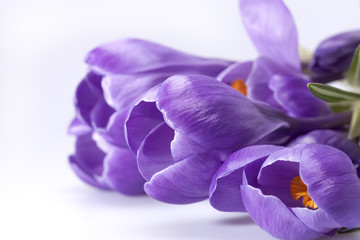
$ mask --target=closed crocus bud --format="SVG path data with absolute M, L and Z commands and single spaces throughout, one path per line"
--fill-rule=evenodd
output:
M 91 185 L 103 189 L 113 190 L 128 195 L 144 194 L 143 185 L 145 180 L 139 172 L 134 153 L 129 149 L 124 136 L 124 122 L 131 104 L 137 97 L 151 88 L 161 83 L 169 77 L 175 74 L 199 74 L 211 76 L 215 76 L 228 66 L 231 62 L 215 59 L 206 59 L 187 54 L 147 41 L 136 39 L 124 39 L 102 45 L 91 51 L 85 59 L 89 67 L 89 72 L 76 89 L 75 100 L 76 116 L 70 126 L 69 132 L 77 137 L 75 152 L 70 158 L 71 167 L 80 178 Z
M 331 37 L 321 42 L 315 51 L 313 58 L 310 64 L 309 68 L 313 74 L 312 79 L 313 81 L 322 82 L 326 82 L 338 79 L 344 76 L 344 74 L 350 66 L 351 61 L 354 53 L 357 47 L 360 43 L 360 30 L 356 30 L 354 31 L 346 32 Z

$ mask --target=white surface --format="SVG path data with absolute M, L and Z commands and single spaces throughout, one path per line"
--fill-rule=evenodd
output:
M 80 182 L 73 174 L 67 165 L 67 155 L 73 151 L 73 139 L 65 134 L 74 112 L 72 101 L 75 88 L 86 71 L 83 59 L 87 52 L 100 43 L 126 36 L 146 38 L 196 55 L 241 60 L 253 58 L 256 53 L 244 31 L 238 12 L 236 0 L 127 0 L 79 0 L 29 1 L 0 0 L 0 239 L 172 239 L 272 239 L 253 223 L 246 214 L 234 214 L 217 212 L 205 202 L 186 206 L 174 206 L 157 202 L 145 197 L 130 198 L 107 192 L 98 191 Z M 338 32 L 360 27 L 360 0 L 286 0 L 296 20 L 302 45 L 311 49 L 325 37 Z M 337 237 L 332 239 L 359 239 L 360 233 Z

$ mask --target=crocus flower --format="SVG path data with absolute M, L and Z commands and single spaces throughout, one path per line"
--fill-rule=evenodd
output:
M 131 149 L 137 154 L 138 166 L 141 173 L 147 181 L 145 188 L 146 193 L 152 197 L 161 201 L 180 204 L 194 202 L 206 199 L 208 195 L 208 189 L 213 175 L 228 155 L 237 150 L 246 146 L 265 143 L 278 144 L 283 144 L 298 134 L 319 128 L 333 127 L 348 122 L 349 114 L 339 115 L 332 115 L 328 117 L 318 118 L 294 119 L 264 103 L 251 101 L 242 94 L 231 87 L 210 77 L 197 75 L 189 76 L 178 76 L 169 77 L 162 85 L 152 89 L 136 101 L 128 116 L 126 123 L 127 140 Z
M 211 190 L 213 197 L 212 201 L 220 205 L 226 203 L 228 208 L 237 211 L 247 211 L 253 220 L 262 228 L 278 239 L 294 240 L 315 239 L 324 235 L 332 235 L 338 227 L 354 228 L 360 226 L 360 206 L 358 202 L 360 197 L 360 182 L 356 170 L 348 156 L 341 151 L 330 146 L 318 144 L 299 144 L 288 148 L 279 146 L 265 145 L 251 146 L 240 150 L 234 153 L 228 158 L 215 175 L 212 183 Z
M 143 193 L 143 185 L 145 181 L 138 171 L 135 157 L 125 141 L 123 126 L 131 103 L 140 95 L 152 87 L 157 85 L 173 74 L 199 74 L 215 76 L 231 63 L 230 62 L 214 59 L 206 59 L 193 56 L 153 43 L 136 39 L 126 39 L 99 46 L 90 52 L 86 58 L 86 62 L 90 68 L 89 72 L 79 85 L 77 89 L 75 98 L 76 116 L 70 127 L 70 133 L 77 137 L 75 154 L 70 157 L 71 166 L 77 175 L 86 182 L 96 187 L 113 190 L 130 195 Z
M 307 84 L 310 80 L 301 71 L 301 65 L 298 50 L 298 42 L 297 33 L 294 21 L 288 9 L 281 0 L 240 0 L 240 9 L 243 22 L 248 33 L 260 55 L 255 61 L 239 63 L 235 63 L 227 68 L 219 75 L 218 80 L 226 83 L 232 86 L 253 100 L 261 101 L 293 117 L 315 117 L 331 114 L 331 110 L 325 102 L 312 95 L 307 88 Z
M 322 81 L 322 79 L 335 80 L 344 77 L 344 73 L 348 70 L 355 51 L 357 47 L 360 43 L 360 30 L 355 30 L 335 35 L 326 39 L 320 43 L 316 50 L 310 63 L 309 68 L 313 74 L 312 78 L 316 81 Z

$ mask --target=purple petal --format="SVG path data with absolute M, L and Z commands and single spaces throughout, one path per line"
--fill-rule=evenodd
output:
M 97 102 L 90 113 L 90 118 L 95 128 L 105 128 L 107 125 L 111 115 L 114 113 L 114 109 L 109 106 L 103 99 L 99 100 Z
M 171 143 L 171 153 L 173 157 L 174 161 L 179 161 L 189 157 L 192 155 L 204 152 L 210 150 L 205 147 L 192 140 L 192 139 L 178 132 L 175 132 L 175 134 L 174 138 Z
M 158 94 L 158 108 L 162 111 L 164 118 L 168 125 L 176 131 L 189 137 L 200 144 L 215 149 L 238 149 L 256 142 L 269 140 L 274 141 L 284 141 L 289 136 L 281 136 L 276 133 L 281 132 L 280 129 L 289 127 L 288 123 L 282 120 L 286 117 L 279 112 L 262 104 L 254 103 L 237 91 L 229 86 L 205 76 L 173 76 L 165 81 L 161 87 Z
M 246 83 L 247 87 L 248 96 L 250 99 L 260 101 L 266 103 L 275 108 L 284 112 L 285 112 L 283 108 L 275 99 L 273 95 L 273 90 L 269 86 L 270 79 L 275 75 L 282 73 L 276 67 L 270 60 L 266 58 L 260 57 L 254 62 L 252 70 L 250 74 Z
M 293 19 L 288 9 L 284 4 L 282 0 L 240 0 L 240 10 L 243 22 L 254 44 L 261 56 L 265 56 L 280 64 L 285 69 L 300 72 L 300 61 L 298 51 L 298 44 L 296 27 Z
M 360 198 L 360 179 L 358 178 L 356 170 L 348 156 L 339 150 L 330 146 L 315 144 L 309 144 L 304 147 L 301 158 L 300 167 L 300 175 L 304 183 L 307 185 L 309 194 L 318 207 L 326 211 L 328 215 L 344 227 L 351 228 L 360 227 L 360 205 L 357 203 Z
M 312 230 L 303 223 L 277 198 L 273 196 L 264 195 L 260 190 L 248 185 L 243 185 L 241 188 L 241 192 L 243 199 L 244 206 L 253 220 L 262 228 L 273 236 L 280 239 L 294 240 L 315 239 L 323 235 L 323 234 Z
M 307 226 L 315 231 L 320 232 L 325 234 L 330 233 L 335 229 L 341 227 L 338 223 L 333 220 L 323 209 L 319 209 L 315 210 L 302 207 L 296 207 L 298 208 L 293 208 L 291 209 L 294 214 Z
M 158 126 L 151 131 L 144 140 L 139 149 L 137 157 L 139 170 L 146 180 L 150 180 L 153 175 L 158 172 L 173 164 L 174 162 L 171 153 L 170 148 L 170 144 L 174 137 L 174 131 L 170 128 L 164 123 Z
M 99 100 L 100 98 L 99 96 L 93 93 L 87 82 L 88 81 L 83 80 L 78 86 L 76 90 L 75 99 L 75 104 L 77 112 L 77 116 L 85 122 L 90 126 L 92 126 L 91 116 L 90 116 L 93 109 Z
M 331 114 L 332 112 L 328 104 L 314 96 L 308 89 L 307 86 L 308 81 L 302 78 L 292 76 L 276 75 L 271 78 L 269 83 L 269 87 L 273 92 L 274 98 L 276 101 L 284 110 L 289 116 L 301 118 L 302 117 L 314 117 Z
M 105 44 L 98 47 L 91 51 L 87 56 L 86 61 L 95 72 L 105 75 L 142 73 L 151 71 L 176 72 L 183 71 L 184 69 L 198 71 L 211 76 L 215 76 L 226 67 L 230 64 L 230 62 L 214 59 L 208 59 L 192 56 L 148 41 L 137 39 L 125 39 Z
M 337 148 L 345 153 L 351 158 L 354 163 L 359 159 L 360 155 L 360 151 L 359 147 L 356 142 L 348 138 L 346 133 L 338 131 L 332 130 L 314 130 L 304 135 L 300 136 L 288 144 L 288 146 L 295 146 L 293 145 L 304 143 L 304 144 L 315 143 L 327 145 Z
M 145 182 L 144 178 L 141 175 L 138 170 L 135 157 L 132 152 L 128 149 L 123 148 L 119 148 L 113 147 L 108 153 L 105 158 L 104 163 L 104 170 L 103 177 L 108 184 L 114 190 L 127 195 L 136 195 L 144 193 L 143 186 Z
M 71 123 L 68 130 L 68 133 L 73 135 L 78 136 L 86 134 L 91 132 L 92 130 L 92 128 L 88 125 L 82 121 L 77 117 L 75 117 Z
M 221 211 L 225 211 L 229 212 L 236 211 L 242 212 L 246 210 L 242 202 L 241 194 L 240 189 L 240 184 L 242 183 L 243 171 L 243 167 L 255 161 L 262 161 L 269 155 L 273 152 L 284 148 L 279 146 L 263 145 L 259 145 L 257 146 L 252 146 L 244 148 L 232 154 L 224 163 L 219 169 L 216 173 L 212 180 L 210 188 L 210 202 L 213 207 Z
M 360 30 L 356 30 L 335 35 L 321 42 L 315 51 L 312 61 L 310 64 L 310 70 L 319 74 L 335 74 L 342 73 L 348 70 L 354 53 L 357 47 L 360 43 Z
M 220 81 L 225 83 L 230 84 L 236 80 L 242 79 L 240 80 L 246 81 L 250 73 L 253 66 L 253 61 L 245 61 L 247 62 L 235 63 L 233 64 L 228 67 L 223 71 L 221 72 L 217 78 Z
M 107 185 L 101 181 L 101 177 L 103 170 L 103 164 L 105 153 L 100 150 L 92 139 L 91 134 L 87 134 L 78 137 L 76 141 L 76 151 L 74 155 L 70 157 L 70 164 L 74 171 L 81 179 L 90 184 L 96 187 L 104 189 L 108 189 Z
M 158 86 L 146 92 L 136 103 L 135 103 L 130 111 L 126 121 L 126 136 L 128 144 L 131 150 L 136 153 L 142 142 L 152 129 L 164 122 L 161 112 L 157 109 L 155 101 L 156 99 L 156 95 L 158 91 Z
M 176 163 L 159 172 L 152 177 L 150 181 L 145 184 L 145 190 L 148 195 L 160 201 L 176 204 L 185 204 L 192 203 L 204 200 L 208 198 L 208 191 L 212 177 L 216 171 L 220 166 L 222 162 L 218 156 L 210 152 L 211 153 L 205 153 L 192 156 L 182 161 Z

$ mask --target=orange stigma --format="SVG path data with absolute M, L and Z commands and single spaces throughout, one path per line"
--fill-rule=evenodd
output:
M 302 197 L 303 198 L 302 201 L 304 206 L 312 209 L 316 209 L 318 208 L 311 198 L 308 193 L 307 187 L 299 176 L 298 176 L 294 178 L 293 178 L 291 182 L 290 188 L 290 192 L 292 196 L 295 200 L 297 200 Z
M 233 81 L 231 85 L 231 87 L 232 87 L 244 95 L 247 96 L 247 88 L 243 80 L 242 79 L 238 79 L 234 81 Z

